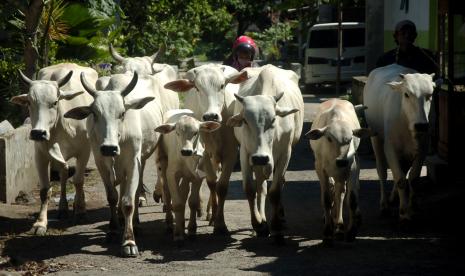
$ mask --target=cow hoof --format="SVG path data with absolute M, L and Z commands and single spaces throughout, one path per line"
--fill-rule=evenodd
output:
M 223 236 L 229 235 L 229 231 L 226 226 L 217 226 L 219 227 L 214 227 L 214 231 L 212 232 L 216 235 Z
M 47 228 L 43 226 L 33 226 L 30 231 L 33 235 L 40 236 L 44 236 L 46 234 L 47 230 Z
M 74 224 L 76 225 L 85 224 L 87 221 L 87 214 L 85 213 L 79 213 L 74 215 Z
M 68 209 L 60 209 L 58 210 L 57 219 L 62 220 L 67 219 L 69 217 L 69 213 Z
M 407 218 L 401 218 L 399 221 L 399 230 L 403 232 L 407 232 L 411 230 L 413 225 L 412 220 Z
M 285 244 L 285 240 L 283 235 L 281 234 L 275 234 L 277 235 L 273 235 L 273 245 L 278 246 L 284 246 Z
M 121 251 L 122 257 L 137 257 L 138 253 L 139 254 L 137 246 L 132 244 L 128 244 L 123 246 L 122 245 Z
M 334 240 L 339 241 L 344 241 L 345 236 L 344 232 L 337 232 L 335 233 L 334 234 Z
M 268 237 L 270 234 L 269 228 L 267 223 L 266 222 L 262 222 L 257 228 L 255 231 L 256 231 L 257 235 L 257 237 Z

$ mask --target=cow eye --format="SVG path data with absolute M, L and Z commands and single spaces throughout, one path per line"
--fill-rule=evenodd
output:
M 330 142 L 331 144 L 332 140 L 330 137 L 329 137 L 327 137 L 328 142 Z
M 59 101 L 57 101 L 53 102 L 51 105 L 50 103 L 50 108 L 56 107 L 58 102 Z
M 409 97 L 408 93 L 404 93 L 404 95 L 406 98 L 410 98 Z
M 220 89 L 223 89 L 225 86 L 225 84 L 222 84 L 220 87 Z
M 248 125 L 247 121 L 244 119 L 243 118 L 243 123 L 246 123 L 244 124 Z
M 125 115 L 125 112 L 122 112 L 119 117 L 119 119 L 123 120 Z

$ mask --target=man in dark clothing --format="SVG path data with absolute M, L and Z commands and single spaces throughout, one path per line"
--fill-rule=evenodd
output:
M 439 69 L 435 60 L 434 56 L 431 51 L 418 47 L 413 44 L 417 36 L 416 26 L 411 20 L 404 20 L 397 23 L 395 28 L 394 37 L 396 43 L 398 47 L 383 54 L 377 61 L 376 67 L 380 67 L 395 63 L 415 70 L 421 73 L 425 73 L 429 74 L 434 73 L 437 75 Z

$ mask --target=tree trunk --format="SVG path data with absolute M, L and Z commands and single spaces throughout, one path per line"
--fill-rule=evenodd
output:
M 30 0 L 25 12 L 25 25 L 26 29 L 25 32 L 25 42 L 24 59 L 26 67 L 25 74 L 32 79 L 34 79 L 33 76 L 37 68 L 38 53 L 37 44 L 37 31 L 41 16 L 44 5 L 44 0 Z

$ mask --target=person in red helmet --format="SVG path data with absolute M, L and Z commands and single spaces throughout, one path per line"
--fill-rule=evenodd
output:
M 238 37 L 235 41 L 232 48 L 232 52 L 230 56 L 223 62 L 223 65 L 227 65 L 233 67 L 239 71 L 247 67 L 256 67 L 257 65 L 253 61 L 258 52 L 258 49 L 253 39 L 247 36 L 243 35 Z

